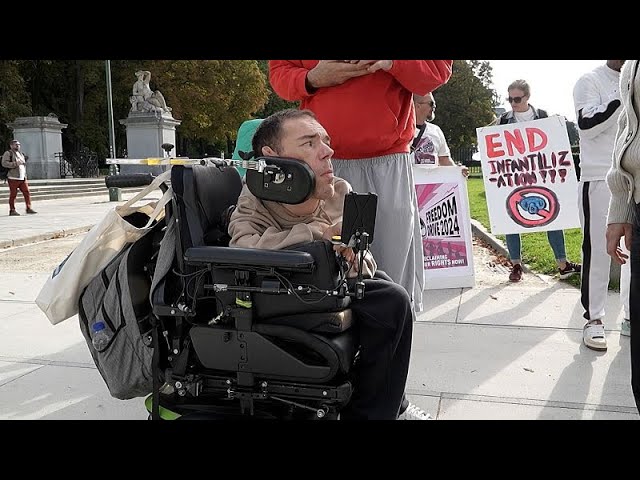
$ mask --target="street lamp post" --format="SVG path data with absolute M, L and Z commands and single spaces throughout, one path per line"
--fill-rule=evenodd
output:
M 109 158 L 116 158 L 115 136 L 113 112 L 112 89 L 111 79 L 110 60 L 106 60 L 105 63 L 106 76 L 107 94 L 108 120 L 109 132 Z M 121 188 L 110 187 L 109 190 L 109 201 L 121 201 L 122 197 Z M 110 175 L 118 174 L 118 165 L 112 164 L 109 168 Z

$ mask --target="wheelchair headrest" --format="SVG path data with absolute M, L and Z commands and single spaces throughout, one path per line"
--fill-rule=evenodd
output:
M 257 157 L 256 162 L 263 160 L 267 165 L 262 172 L 251 169 L 247 170 L 246 177 L 246 183 L 252 194 L 261 199 L 289 204 L 298 204 L 303 202 L 311 196 L 315 189 L 315 176 L 313 170 L 305 163 L 296 159 L 277 157 Z
M 236 169 L 228 165 L 216 166 L 206 166 L 196 165 L 190 166 L 174 165 L 171 171 L 171 183 L 178 202 L 180 212 L 182 237 L 189 234 L 189 241 L 183 241 L 185 247 L 203 245 L 207 242 L 207 236 L 217 232 L 215 236 L 220 236 L 226 234 L 226 223 L 228 208 L 236 204 L 242 187 L 241 179 Z M 217 240 L 212 243 L 217 244 Z

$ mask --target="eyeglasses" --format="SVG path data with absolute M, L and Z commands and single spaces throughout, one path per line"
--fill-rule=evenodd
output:
M 416 105 L 428 105 L 432 107 L 432 108 L 436 108 L 436 104 L 435 101 L 429 101 L 427 102 L 416 102 Z
M 518 104 L 521 103 L 521 102 L 526 95 L 524 96 L 514 97 L 508 96 L 507 99 L 509 103 L 514 103 Z

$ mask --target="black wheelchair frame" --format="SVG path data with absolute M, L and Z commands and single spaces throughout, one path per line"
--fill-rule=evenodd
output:
M 172 166 L 171 182 L 175 195 L 165 211 L 165 234 L 156 259 L 172 254 L 171 268 L 158 274 L 156 265 L 149 266 L 154 285 L 150 294 L 154 327 L 154 390 L 146 402 L 152 418 L 162 418 L 161 411 L 169 411 L 183 419 L 196 418 L 335 419 L 352 395 L 352 368 L 357 364 L 358 352 L 357 334 L 348 305 L 351 297 L 363 295 L 361 276 L 355 284 L 355 291 L 348 290 L 344 268 L 337 262 L 330 242 L 319 241 L 290 250 L 272 251 L 228 247 L 226 223 L 243 186 L 236 169 L 217 160 L 204 165 Z M 289 159 L 270 158 L 268 173 L 248 171 L 247 184 L 254 194 L 286 201 L 287 189 L 275 183 L 280 178 L 292 178 L 308 190 L 314 187 L 313 172 L 303 163 Z M 355 246 L 362 259 L 368 246 L 367 226 L 353 221 Z M 137 176 L 146 185 L 152 177 L 146 174 L 109 176 L 107 186 L 133 185 Z M 303 196 L 299 190 L 294 193 L 298 204 Z

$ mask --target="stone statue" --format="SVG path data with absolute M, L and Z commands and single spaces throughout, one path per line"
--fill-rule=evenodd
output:
M 130 112 L 146 112 L 162 114 L 171 112 L 171 108 L 167 106 L 164 97 L 160 91 L 152 91 L 149 84 L 151 76 L 150 71 L 141 71 L 134 72 L 138 80 L 133 84 L 133 94 L 130 99 L 132 105 Z

